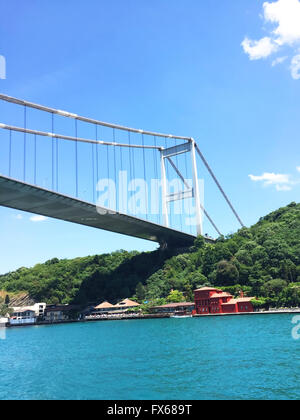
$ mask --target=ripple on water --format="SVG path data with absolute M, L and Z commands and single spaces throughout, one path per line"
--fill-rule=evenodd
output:
M 299 355 L 300 341 L 294 341 L 291 337 L 291 315 L 263 315 L 219 318 L 175 319 L 118 321 L 64 325 L 45 327 L 32 327 L 7 330 L 7 340 L 0 340 L 0 399 L 187 399 L 296 399 L 300 398 L 299 385 Z

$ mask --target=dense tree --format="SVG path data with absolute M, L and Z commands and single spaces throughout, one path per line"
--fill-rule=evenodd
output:
M 172 290 L 168 296 L 167 298 L 167 302 L 172 303 L 176 303 L 183 302 L 185 301 L 185 297 L 183 293 L 177 290 Z
M 250 228 L 244 228 L 233 234 L 219 238 L 214 244 L 205 242 L 202 237 L 197 238 L 193 247 L 183 251 L 171 249 L 146 253 L 130 252 L 121 250 L 113 253 L 66 260 L 53 259 L 29 269 L 23 267 L 16 271 L 0 276 L 0 290 L 4 291 L 3 296 L 23 291 L 29 293 L 34 300 L 50 303 L 79 303 L 83 305 L 107 300 L 113 303 L 127 297 L 133 297 L 142 302 L 146 300 L 150 302 L 163 302 L 179 298 L 170 292 L 174 290 L 180 293 L 180 299 L 193 300 L 193 289 L 206 285 L 212 285 L 226 289 L 236 296 L 242 288 L 248 295 L 257 296 L 257 306 L 295 306 L 300 304 L 300 204 L 292 203 L 288 206 L 280 209 L 260 219 L 258 223 Z

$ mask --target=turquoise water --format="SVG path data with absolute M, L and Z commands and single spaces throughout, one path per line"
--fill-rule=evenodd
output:
M 5 340 L 0 340 L 0 399 L 180 399 L 300 399 L 300 342 L 292 339 L 291 332 L 293 327 L 291 315 L 263 315 L 219 318 L 142 320 L 115 321 L 8 329 Z

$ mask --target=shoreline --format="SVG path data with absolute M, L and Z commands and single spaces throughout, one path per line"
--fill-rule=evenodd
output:
M 46 322 L 44 321 L 36 323 L 15 325 L 6 324 L 5 328 L 16 328 L 38 326 L 48 326 L 68 324 L 77 323 L 81 323 L 111 321 L 135 320 L 156 319 L 167 319 L 171 318 L 173 314 L 145 314 L 147 315 L 131 316 L 127 316 L 109 317 L 93 319 L 73 320 L 69 320 L 53 322 Z M 250 316 L 261 315 L 269 315 L 296 314 L 300 314 L 300 307 L 299 309 L 289 310 L 277 310 L 258 312 L 231 313 L 225 314 L 206 314 L 204 315 L 196 314 L 191 317 L 193 318 L 201 319 L 199 318 L 218 317 Z

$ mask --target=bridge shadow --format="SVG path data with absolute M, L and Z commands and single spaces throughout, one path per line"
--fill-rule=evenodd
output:
M 166 261 L 171 258 L 184 252 L 190 252 L 188 248 L 183 249 L 169 248 L 169 249 L 143 253 L 130 257 L 120 264 L 115 270 L 103 269 L 99 266 L 88 278 L 84 279 L 72 303 L 72 304 L 89 305 L 95 305 L 108 300 L 112 305 L 123 299 L 132 297 L 136 292 L 136 288 L 139 283 L 146 284 L 148 278 L 161 269 L 162 269 Z M 102 256 L 95 256 L 93 261 L 96 265 L 98 260 Z

